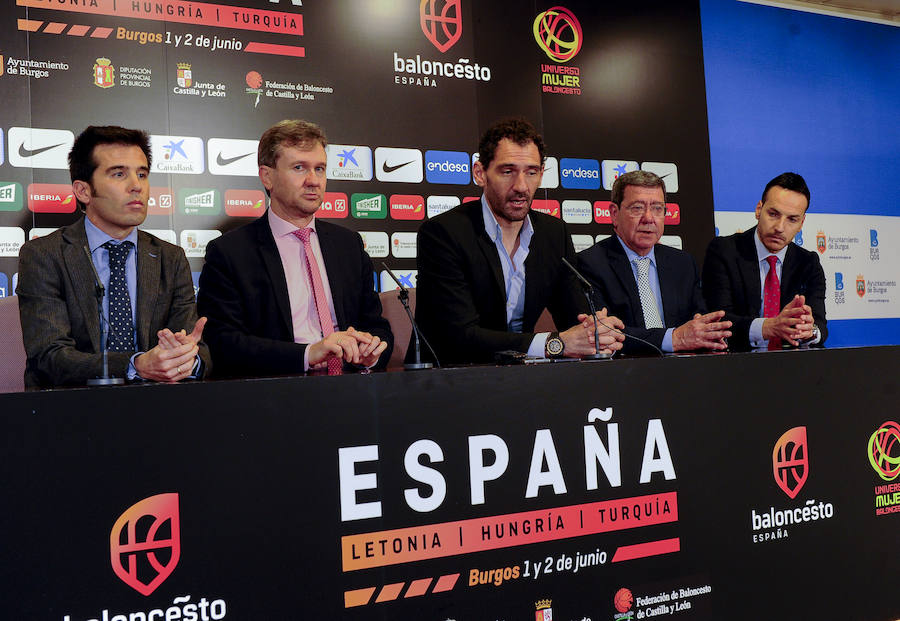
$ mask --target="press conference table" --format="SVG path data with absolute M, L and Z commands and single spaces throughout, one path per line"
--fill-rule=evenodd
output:
M 0 395 L 3 428 L 0 475 L 4 499 L 0 611 L 2 618 L 118 621 L 139 618 L 295 619 L 309 616 L 351 619 L 515 619 L 551 610 L 556 619 L 611 619 L 667 617 L 682 619 L 899 619 L 900 479 L 888 480 L 900 462 L 897 406 L 899 346 L 878 347 L 614 360 L 605 362 L 475 367 L 332 377 L 303 377 L 61 390 Z

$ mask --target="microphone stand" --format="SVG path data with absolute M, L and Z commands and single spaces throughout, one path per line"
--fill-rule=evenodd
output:
M 585 361 L 598 360 L 606 360 L 611 359 L 612 355 L 608 353 L 600 353 L 599 341 L 598 320 L 596 314 L 596 309 L 593 300 L 593 287 L 590 282 L 586 279 L 563 257 L 562 261 L 577 277 L 582 287 L 583 292 L 587 300 L 589 308 L 591 312 L 595 329 L 594 333 L 595 349 L 594 353 L 585 355 L 580 359 Z
M 86 384 L 89 386 L 95 386 L 118 385 L 124 384 L 124 378 L 109 377 L 108 366 L 107 331 L 105 326 L 106 320 L 103 313 L 102 301 L 105 294 L 105 288 L 100 279 L 87 246 L 83 246 L 86 255 L 95 277 L 95 295 L 97 299 L 100 334 L 100 341 L 102 353 L 102 377 L 87 379 Z
M 390 276 L 397 284 L 399 288 L 398 297 L 402 304 L 408 317 L 412 327 L 414 338 L 414 362 L 410 363 L 404 363 L 404 370 L 416 370 L 433 368 L 433 364 L 429 362 L 422 362 L 421 358 L 420 343 L 420 337 L 425 343 L 434 355 L 433 349 L 424 337 L 420 332 L 409 305 L 409 293 L 397 277 L 384 262 L 381 263 Z M 437 364 L 437 358 L 435 354 L 435 361 Z

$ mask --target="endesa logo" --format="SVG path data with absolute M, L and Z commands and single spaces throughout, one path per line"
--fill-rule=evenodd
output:
M 418 195 L 391 195 L 390 200 L 390 215 L 392 219 L 399 220 L 420 220 L 424 219 L 425 213 L 425 201 L 423 197 Z
M 420 0 L 420 23 L 423 34 L 440 52 L 445 53 L 460 40 L 462 32 L 461 0 Z
M 536 211 L 558 218 L 561 217 L 559 201 L 555 200 L 534 199 L 532 202 L 531 208 Z
M 28 207 L 30 211 L 37 213 L 73 213 L 77 207 L 77 202 L 73 194 L 71 185 L 57 184 L 44 184 L 36 183 L 28 185 Z
M 561 184 L 563 188 L 574 189 L 598 189 L 600 186 L 600 169 L 598 160 L 590 159 L 562 158 L 560 161 L 560 168 Z
M 178 563 L 181 550 L 178 493 L 166 493 L 149 497 L 134 504 L 117 519 L 110 533 L 110 557 L 113 571 L 123 582 L 145 596 L 149 596 L 171 575 Z
M 807 430 L 805 426 L 791 428 L 779 438 L 773 449 L 772 458 L 774 479 L 779 488 L 790 498 L 794 499 L 802 488 L 807 480 L 809 468 L 807 436 Z
M 429 150 L 425 154 L 425 162 L 426 178 L 429 183 L 436 183 L 467 185 L 471 181 L 470 172 L 469 155 L 464 152 Z
M 316 213 L 316 217 L 321 218 L 331 218 L 336 219 L 343 218 L 347 218 L 349 214 L 348 199 L 346 194 L 338 192 L 326 192 L 322 203 Z

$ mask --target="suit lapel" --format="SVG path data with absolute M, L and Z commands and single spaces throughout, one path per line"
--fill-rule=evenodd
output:
M 617 237 L 615 235 L 609 238 L 607 253 L 610 266 L 629 298 L 629 307 L 632 313 L 631 321 L 625 321 L 626 325 L 636 325 L 645 326 L 644 316 L 637 285 L 631 265 Z
M 150 347 L 150 328 L 159 292 L 161 268 L 161 250 L 154 240 L 148 235 L 139 230 L 136 261 L 137 265 L 137 283 L 136 328 L 139 351 L 147 351 Z
M 71 285 L 88 329 L 94 351 L 100 351 L 100 326 L 95 286 L 96 280 L 91 264 L 90 259 L 84 250 L 88 245 L 83 218 L 66 230 L 62 237 L 67 243 L 62 247 L 62 252 Z
M 797 271 L 799 259 L 799 250 L 793 242 L 789 242 L 782 267 L 782 276 L 780 284 L 780 308 L 782 308 L 788 303 L 795 293 L 800 293 L 805 295 L 805 291 L 800 291 L 794 285 L 795 275 Z
M 761 310 L 762 291 L 760 281 L 760 266 L 756 251 L 754 239 L 756 232 L 756 226 L 739 237 L 736 244 L 738 252 L 738 268 L 742 277 L 748 306 L 754 310 L 754 314 L 758 316 Z
M 658 279 L 662 301 L 664 318 L 664 325 L 667 327 L 674 327 L 678 325 L 678 318 L 675 311 L 681 306 L 681 302 L 680 293 L 676 277 L 671 272 L 671 264 L 663 258 L 666 254 L 665 250 L 659 251 L 662 247 L 657 244 L 655 252 L 656 263 Z
M 496 292 L 505 302 L 505 285 L 502 268 L 497 248 L 486 232 L 482 212 L 480 201 L 473 201 L 474 205 L 470 210 L 468 214 L 472 221 L 474 229 L 476 233 L 476 244 L 481 251 L 485 258 L 493 276 L 493 280 L 496 287 Z M 527 289 L 527 277 L 526 279 L 526 291 Z
M 328 280 L 335 311 L 335 317 L 339 327 L 346 326 L 343 308 L 343 291 L 341 287 L 342 282 L 340 266 L 340 249 L 335 245 L 335 240 L 327 226 L 322 226 L 322 222 L 316 221 L 316 230 Z
M 257 249 L 263 264 L 272 284 L 272 288 L 277 304 L 279 318 L 289 334 L 293 335 L 293 327 L 286 278 L 280 256 L 270 227 L 268 223 L 268 211 L 255 221 L 258 242 Z

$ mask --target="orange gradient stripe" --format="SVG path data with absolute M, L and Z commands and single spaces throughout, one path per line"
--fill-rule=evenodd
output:
M 656 494 L 525 512 L 344 536 L 341 540 L 343 572 L 351 571 L 517 546 L 673 522 L 678 521 L 677 492 Z M 644 510 L 648 505 L 652 510 L 646 515 Z M 639 513 L 635 513 L 634 506 L 639 506 Z M 511 532 L 511 526 L 515 526 L 515 532 Z
M 16 0 L 16 5 L 26 7 L 113 16 L 125 18 L 192 24 L 243 30 L 261 31 L 303 36 L 302 15 L 296 14 L 223 5 L 201 3 L 184 0 L 136 0 L 132 1 L 96 0 L 97 6 L 52 2 L 48 0 Z M 155 9 L 160 3 L 164 11 L 158 13 Z M 290 27 L 291 20 L 295 24 L 295 28 Z M 142 10 L 148 6 L 150 11 Z

